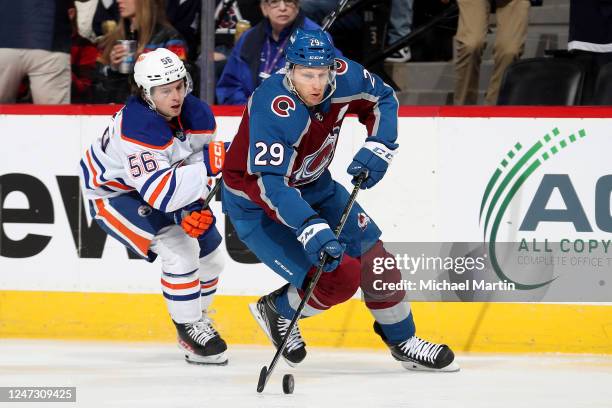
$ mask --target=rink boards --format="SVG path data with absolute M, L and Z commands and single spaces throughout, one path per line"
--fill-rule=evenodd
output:
M 530 163 L 539 160 L 539 167 L 524 182 L 505 213 L 498 211 L 504 197 L 491 207 L 501 220 L 497 239 L 511 241 L 519 238 L 582 241 L 606 241 L 611 235 L 605 188 L 612 166 L 605 153 L 612 151 L 612 110 L 601 108 L 505 108 L 401 107 L 399 118 L 399 152 L 383 182 L 374 189 L 360 193 L 359 200 L 383 231 L 385 242 L 477 242 L 489 238 L 479 216 L 488 185 L 496 171 L 509 169 L 523 153 L 534 150 Z M 142 340 L 172 340 L 173 332 L 159 288 L 159 265 L 131 259 L 119 244 L 96 233 L 78 195 L 77 165 L 84 148 L 104 130 L 113 107 L 68 107 L 0 106 L 0 127 L 4 143 L 0 171 L 3 205 L 0 245 L 0 337 Z M 582 302 L 560 303 L 412 302 L 419 334 L 466 351 L 563 352 L 612 353 L 612 301 L 593 301 L 586 292 Z M 213 307 L 215 320 L 226 339 L 235 344 L 266 344 L 246 306 L 260 295 L 280 286 L 281 280 L 260 264 L 249 263 L 239 252 L 230 252 Z M 319 316 L 300 323 L 308 344 L 345 347 L 383 347 L 371 329 L 372 319 L 363 302 L 356 298 Z M 532 230 L 519 229 L 546 175 L 562 175 L 570 184 L 588 227 L 578 231 L 574 222 L 541 222 Z M 344 170 L 367 135 L 355 117 L 348 117 L 342 129 L 331 173 L 348 187 Z M 240 121 L 241 109 L 216 107 L 218 138 L 230 141 Z M 556 191 L 548 202 L 549 208 L 564 209 L 567 205 Z M 610 291 L 612 280 L 601 279 L 597 290 Z M 222 221 L 219 201 L 212 206 Z M 219 223 L 220 232 L 225 233 L 224 222 Z

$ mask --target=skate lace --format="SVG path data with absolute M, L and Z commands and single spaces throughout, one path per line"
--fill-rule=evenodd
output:
M 290 352 L 301 347 L 305 345 L 302 339 L 301 334 L 297 325 L 295 325 L 288 338 L 286 348 L 287 352 Z M 277 327 L 282 338 L 284 338 L 289 328 L 291 320 L 279 316 L 277 323 Z
M 211 339 L 218 335 L 216 331 L 212 326 L 210 320 L 206 318 L 202 318 L 202 319 L 196 322 L 191 324 L 187 324 L 187 332 L 192 339 L 198 343 L 203 346 Z
M 442 349 L 442 345 L 429 342 L 414 336 L 404 342 L 399 344 L 399 348 L 409 357 L 423 361 L 428 361 L 433 364 L 438 355 Z

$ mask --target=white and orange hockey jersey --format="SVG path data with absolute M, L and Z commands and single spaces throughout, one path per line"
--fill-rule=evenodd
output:
M 180 116 L 171 122 L 167 121 L 138 98 L 132 97 L 122 109 L 113 116 L 107 130 L 86 151 L 80 163 L 84 195 L 89 200 L 108 198 L 135 191 L 152 207 L 163 212 L 171 212 L 182 208 L 206 196 L 209 190 L 207 186 L 209 179 L 203 159 L 203 146 L 214 141 L 216 126 L 214 117 L 208 105 L 189 93 L 185 99 Z

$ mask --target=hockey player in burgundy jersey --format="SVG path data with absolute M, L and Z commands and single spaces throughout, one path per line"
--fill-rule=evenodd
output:
M 337 225 L 349 195 L 346 189 L 332 179 L 328 167 L 333 158 L 343 120 L 347 114 L 356 114 L 369 135 L 347 170 L 354 177 L 367 173 L 361 188 L 371 188 L 382 179 L 397 149 L 397 117 L 398 103 L 393 89 L 355 62 L 334 56 L 334 49 L 322 30 L 296 30 L 286 50 L 287 68 L 264 81 L 251 97 L 224 165 L 223 209 L 229 216 L 240 238 L 261 260 L 289 283 L 251 305 L 251 312 L 276 347 L 285 336 L 290 336 L 283 357 L 292 366 L 302 361 L 306 354 L 305 345 L 298 328 L 287 334 L 289 323 L 299 305 L 307 277 L 313 274 L 322 254 L 328 253 L 328 261 L 301 318 L 320 313 L 351 298 L 360 286 L 367 293 L 366 304 L 375 319 L 374 330 L 390 348 L 392 356 L 409 369 L 440 371 L 457 371 L 453 352 L 448 346 L 429 342 L 418 338 L 409 303 L 403 301 L 404 292 L 373 293 L 367 273 L 374 258 L 389 256 L 380 240 L 381 231 L 373 220 L 357 202 L 353 207 L 343 231 L 337 240 L 331 228 Z M 396 279 L 400 271 L 394 270 L 389 274 Z
M 224 256 L 220 249 L 221 237 L 214 225 L 214 217 L 210 211 L 202 208 L 202 202 L 209 192 L 208 183 L 221 169 L 225 153 L 223 142 L 214 142 L 216 125 L 212 112 L 206 104 L 190 94 L 191 80 L 181 60 L 169 50 L 161 48 L 140 56 L 135 66 L 134 78 L 141 94 L 131 98 L 123 108 L 113 116 L 107 129 L 86 151 L 80 163 L 84 195 L 88 199 L 91 215 L 105 231 L 137 254 L 151 262 L 159 256 L 162 266 L 161 285 L 170 315 L 177 330 L 179 347 L 184 350 L 187 362 L 205 364 L 227 364 L 226 345 L 205 314 L 216 290 L 219 275 L 224 265 Z

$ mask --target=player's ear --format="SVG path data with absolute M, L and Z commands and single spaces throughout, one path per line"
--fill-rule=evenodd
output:
M 261 0 L 260 3 L 260 8 L 262 13 L 265 18 L 268 18 L 267 10 L 265 6 L 265 1 L 267 0 Z

